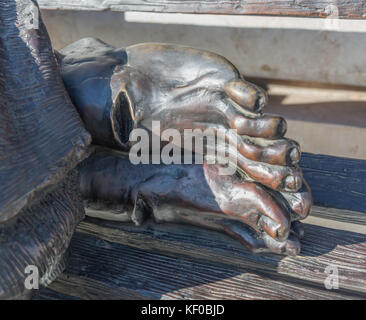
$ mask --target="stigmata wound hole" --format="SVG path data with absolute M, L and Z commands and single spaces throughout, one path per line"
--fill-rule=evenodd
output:
M 118 136 L 121 142 L 125 145 L 127 145 L 129 140 L 129 135 L 133 128 L 134 124 L 131 113 L 130 114 L 129 102 L 127 96 L 125 92 L 121 91 L 118 95 L 115 101 L 114 121 L 114 129 Z

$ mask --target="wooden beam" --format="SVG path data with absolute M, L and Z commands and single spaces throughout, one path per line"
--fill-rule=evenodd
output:
M 88 218 L 80 224 L 71 244 L 71 257 L 67 270 L 46 291 L 40 290 L 35 298 L 40 299 L 212 299 L 366 299 L 366 235 L 358 233 L 309 224 L 305 224 L 305 238 L 302 242 L 302 253 L 297 257 L 287 257 L 270 254 L 252 254 L 246 250 L 236 241 L 220 233 L 190 226 L 166 224 L 160 225 L 148 222 L 140 227 L 129 224 Z M 324 270 L 330 266 L 337 266 L 339 274 L 339 289 L 327 290 L 324 283 L 328 275 Z
M 44 9 L 80 10 L 103 11 L 107 10 L 116 11 L 136 11 L 153 12 L 176 13 L 226 14 L 251 15 L 301 16 L 302 17 L 327 17 L 336 15 L 340 18 L 358 19 L 362 18 L 366 18 L 366 2 L 363 0 L 311 0 L 295 1 L 284 0 L 264 1 L 252 0 L 246 1 L 240 0 L 234 1 L 210 0 L 193 0 L 189 1 L 183 0 L 138 0 L 134 1 L 126 0 L 111 0 L 107 1 L 93 0 L 38 0 L 40 7 Z
M 311 188 L 314 200 L 314 204 L 327 207 L 331 207 L 357 211 L 366 212 L 366 161 L 362 160 L 352 159 L 322 155 L 316 155 L 307 153 L 303 153 L 300 163 L 305 178 Z

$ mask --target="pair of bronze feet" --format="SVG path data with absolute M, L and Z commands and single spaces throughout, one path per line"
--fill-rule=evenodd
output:
M 235 67 L 224 58 L 209 52 L 174 45 L 156 44 L 145 44 L 119 49 L 92 38 L 80 40 L 54 55 L 48 35 L 35 1 L 26 0 L 7 0 L 5 5 L 0 4 L 0 19 L 3 23 L 0 33 L 0 299 L 29 297 L 32 290 L 25 286 L 28 266 L 36 267 L 39 272 L 39 284 L 46 287 L 65 268 L 67 248 L 76 226 L 84 215 L 81 192 L 88 205 L 101 217 L 120 221 L 126 211 L 129 219 L 141 224 L 149 215 L 159 222 L 171 222 L 192 224 L 220 231 L 238 239 L 244 246 L 255 252 L 267 251 L 294 255 L 298 253 L 303 230 L 299 221 L 309 214 L 312 196 L 297 166 L 301 154 L 297 143 L 284 137 L 287 122 L 280 117 L 262 114 L 261 110 L 266 103 L 266 95 L 261 89 L 243 80 Z M 160 121 L 160 130 L 211 129 L 213 133 L 227 129 L 237 129 L 228 138 L 231 147 L 228 152 L 237 155 L 236 173 L 232 175 L 220 175 L 220 165 L 198 164 L 132 165 L 126 153 L 133 146 L 128 139 L 133 129 L 143 129 L 152 138 L 152 121 Z M 38 10 L 39 26 L 33 29 L 30 23 L 34 11 Z M 91 137 L 95 150 L 87 159 Z M 214 146 L 220 150 L 224 147 L 218 143 Z M 74 170 L 80 162 L 78 176 Z M 108 215 L 101 209 L 110 208 Z
M 86 38 L 69 45 L 57 54 L 64 82 L 69 93 L 96 145 L 100 145 L 88 159 L 83 162 L 80 169 L 82 194 L 90 207 L 102 209 L 114 207 L 115 219 L 120 220 L 118 215 L 128 211 L 133 221 L 140 223 L 150 215 L 158 222 L 187 223 L 221 231 L 237 239 L 247 248 L 254 252 L 273 252 L 294 255 L 299 254 L 303 228 L 299 221 L 308 215 L 311 207 L 311 193 L 302 176 L 301 170 L 297 165 L 300 158 L 300 147 L 295 141 L 285 138 L 286 122 L 283 118 L 260 113 L 267 100 L 266 94 L 258 87 L 242 79 L 237 69 L 226 59 L 213 53 L 186 47 L 164 44 L 142 44 L 122 49 L 117 49 L 96 39 Z M 130 131 L 137 128 L 146 130 L 151 138 L 153 121 L 160 121 L 160 130 L 175 129 L 182 132 L 186 129 L 210 129 L 213 134 L 226 129 L 236 129 L 226 140 L 236 157 L 237 172 L 232 175 L 219 175 L 220 165 L 198 164 L 146 164 L 132 165 L 127 154 L 117 150 L 128 151 L 132 144 L 129 140 Z

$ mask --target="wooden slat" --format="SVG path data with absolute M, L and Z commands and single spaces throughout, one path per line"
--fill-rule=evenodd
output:
M 366 225 L 366 215 L 362 212 L 357 212 L 348 210 L 331 208 L 322 207 L 318 206 L 314 206 L 312 210 L 311 217 L 319 217 L 324 219 L 337 221 L 349 224 L 357 225 L 358 229 Z M 365 233 L 366 231 L 366 227 L 364 227 Z
M 79 298 L 72 296 L 68 294 L 63 294 L 59 292 L 47 288 L 43 288 L 43 289 L 35 293 L 33 297 L 33 300 L 80 300 Z
M 338 208 L 362 212 L 366 212 L 366 160 L 361 160 L 344 158 L 321 155 L 316 155 L 307 153 L 303 153 L 300 163 L 304 176 L 312 191 L 314 200 L 314 204 L 321 206 Z
M 146 296 L 135 291 L 122 286 L 115 288 L 101 281 L 96 280 L 89 277 L 75 276 L 65 273 L 60 276 L 55 283 L 52 284 L 52 290 L 47 288 L 35 296 L 34 300 L 37 299 L 39 300 L 44 299 L 50 300 L 57 299 L 67 300 L 80 299 L 91 300 L 95 299 L 112 300 L 144 300 L 148 298 Z
M 83 299 L 105 298 L 128 299 L 256 299 L 366 299 L 366 234 L 332 229 L 309 224 L 305 225 L 306 233 L 301 254 L 297 257 L 287 257 L 270 254 L 253 255 L 244 249 L 235 241 L 219 233 L 189 226 L 159 225 L 149 222 L 140 227 L 136 227 L 130 224 L 113 222 L 87 218 L 79 227 L 71 246 L 71 258 L 69 266 L 64 274 L 47 289 L 65 295 Z M 327 290 L 323 284 L 327 275 L 324 271 L 328 265 L 337 266 L 339 271 L 339 290 Z M 42 290 L 38 293 L 38 298 L 42 298 Z M 44 297 L 50 296 L 49 291 Z
M 139 0 L 135 1 L 123 0 L 111 0 L 107 1 L 93 0 L 38 0 L 41 8 L 48 9 L 83 10 L 87 10 L 102 11 L 106 10 L 119 11 L 136 11 L 182 13 L 199 13 L 222 14 L 269 15 L 285 16 L 326 17 L 335 12 L 334 5 L 337 4 L 339 18 L 366 18 L 366 3 L 362 0 L 340 0 L 336 1 L 330 0 L 316 0 L 294 1 L 279 0 L 271 1 L 259 1 L 251 0 L 247 1 L 241 0 L 236 1 L 204 0 L 193 0 L 189 1 L 183 0 L 178 1 L 166 0 Z

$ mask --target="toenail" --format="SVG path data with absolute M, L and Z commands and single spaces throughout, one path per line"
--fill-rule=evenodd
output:
M 285 134 L 287 130 L 287 123 L 285 119 L 281 118 L 279 118 L 278 129 L 277 128 L 278 135 L 279 137 L 283 137 Z
M 292 162 L 293 163 L 297 163 L 300 159 L 300 153 L 297 148 L 295 148 L 295 147 L 291 149 L 290 154 L 290 158 Z
M 295 186 L 295 179 L 293 175 L 290 175 L 286 177 L 285 182 L 285 188 L 289 190 L 293 190 Z

